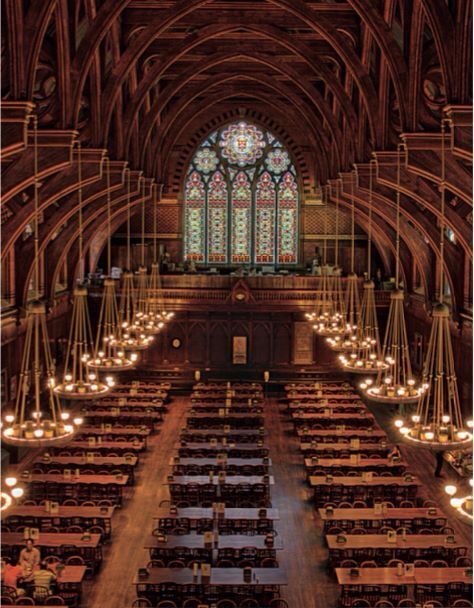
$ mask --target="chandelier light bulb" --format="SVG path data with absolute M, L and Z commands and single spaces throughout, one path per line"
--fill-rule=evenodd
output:
M 12 487 L 16 485 L 17 481 L 17 478 L 15 477 L 8 477 L 6 478 L 5 479 L 5 483 L 8 487 Z
M 22 497 L 24 493 L 24 491 L 22 488 L 18 487 L 11 489 L 11 493 L 12 497 L 17 499 Z
M 457 487 L 454 485 L 446 485 L 444 489 L 445 489 L 445 491 L 449 496 L 453 496 L 455 495 L 457 491 Z

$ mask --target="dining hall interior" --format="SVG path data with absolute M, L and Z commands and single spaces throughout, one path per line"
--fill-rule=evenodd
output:
M 472 2 L 465 0 L 1 0 L 1 112 L 1 606 L 87 608 L 473 608 L 472 373 Z

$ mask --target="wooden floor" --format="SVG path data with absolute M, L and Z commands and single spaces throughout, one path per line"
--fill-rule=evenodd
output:
M 289 585 L 282 594 L 292 608 L 333 608 L 337 606 L 338 589 L 333 575 L 326 571 L 327 552 L 325 548 L 321 525 L 310 502 L 304 478 L 302 460 L 291 425 L 277 399 L 270 399 L 266 409 L 266 425 L 275 481 L 272 491 L 272 505 L 279 509 L 281 519 L 277 528 L 285 548 L 279 555 L 280 565 L 286 569 Z M 113 520 L 113 541 L 105 551 L 103 568 L 99 576 L 85 587 L 83 606 L 87 608 L 129 608 L 136 596 L 132 581 L 137 569 L 147 564 L 148 556 L 143 546 L 146 535 L 151 531 L 152 517 L 160 501 L 169 496 L 164 483 L 169 470 L 168 462 L 180 429 L 184 424 L 184 413 L 189 406 L 186 398 L 174 398 L 159 434 L 150 438 L 149 447 L 142 462 L 131 497 Z M 442 490 L 452 475 L 445 466 L 444 478 L 438 480 L 433 477 L 434 456 L 424 451 L 402 448 L 410 468 L 424 483 L 423 494 L 442 505 L 451 523 L 469 546 L 472 546 L 472 528 L 455 517 Z M 394 418 L 385 410 L 375 412 L 376 416 L 386 429 L 391 431 L 390 421 Z

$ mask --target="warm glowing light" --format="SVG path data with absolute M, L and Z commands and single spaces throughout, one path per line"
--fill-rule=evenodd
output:
M 444 488 L 446 493 L 450 496 L 454 496 L 457 490 L 457 487 L 454 485 L 448 485 Z
M 11 491 L 11 495 L 15 498 L 20 498 L 23 496 L 24 492 L 24 490 L 23 489 L 18 487 L 19 488 L 13 488 Z
M 9 477 L 5 478 L 5 484 L 9 487 L 13 487 L 17 482 L 17 478 L 13 477 Z

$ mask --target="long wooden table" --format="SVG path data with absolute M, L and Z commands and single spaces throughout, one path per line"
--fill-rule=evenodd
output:
M 115 504 L 122 505 L 123 489 L 128 483 L 128 475 L 123 475 L 120 479 L 113 475 L 83 475 L 67 478 L 63 475 L 53 474 L 32 474 L 26 479 L 21 481 L 30 485 L 29 493 L 32 498 L 47 498 L 60 501 L 66 498 L 77 498 L 80 500 L 92 500 L 96 499 L 96 491 L 98 499 L 107 499 L 112 500 Z M 65 492 L 67 489 L 67 497 Z
M 285 572 L 280 568 L 253 568 L 252 573 L 256 577 L 249 582 L 245 582 L 243 576 L 243 568 L 212 568 L 210 579 L 203 581 L 202 577 L 200 573 L 195 578 L 193 575 L 193 570 L 189 568 L 174 569 L 164 568 L 150 568 L 148 578 L 142 579 L 137 576 L 134 579 L 133 584 L 143 586 L 155 586 L 164 583 L 170 582 L 179 586 L 186 585 L 203 585 L 241 587 L 245 587 L 249 588 L 261 586 L 284 586 L 288 584 Z
M 41 528 L 43 527 L 48 528 L 52 526 L 59 527 L 67 527 L 71 525 L 76 524 L 80 521 L 81 525 L 89 527 L 95 525 L 100 525 L 104 530 L 106 536 L 110 536 L 112 528 L 111 522 L 115 507 L 69 506 L 60 505 L 57 513 L 51 513 L 47 511 L 43 505 L 13 505 L 2 515 L 2 521 L 8 526 L 14 527 L 14 525 L 28 525 Z
M 62 471 L 69 469 L 79 470 L 81 475 L 89 471 L 95 474 L 106 470 L 110 475 L 118 471 L 127 475 L 131 486 L 134 482 L 134 469 L 139 461 L 137 456 L 94 456 L 92 460 L 88 459 L 86 455 L 76 456 L 65 456 L 53 455 L 49 460 L 39 459 L 35 460 L 33 465 L 35 469 L 41 469 L 45 473 L 58 469 Z
M 73 548 L 73 554 L 82 556 L 87 564 L 95 570 L 99 567 L 102 561 L 102 540 L 100 534 L 90 534 L 90 540 L 84 540 L 82 534 L 62 532 L 56 533 L 45 533 L 41 532 L 38 539 L 35 540 L 35 546 L 41 549 L 41 553 L 43 558 L 49 554 L 53 554 L 59 557 L 66 558 L 71 552 Z M 23 533 L 5 532 L 2 535 L 2 553 L 17 560 L 20 552 L 25 547 L 25 541 Z
M 242 454 L 244 458 L 258 458 L 267 457 L 269 453 L 269 449 L 256 443 L 239 443 L 231 442 L 224 445 L 220 442 L 214 445 L 204 442 L 200 443 L 190 442 L 186 442 L 183 446 L 182 442 L 176 449 L 180 457 L 194 457 L 194 453 L 206 456 L 215 456 L 217 453 L 224 452 L 230 457 L 239 457 L 238 455 Z
M 369 442 L 360 442 L 358 446 L 352 445 L 348 442 L 313 442 L 301 442 L 299 447 L 301 452 L 305 453 L 314 454 L 320 453 L 325 454 L 333 452 L 337 454 L 340 452 L 361 453 L 372 453 L 384 456 L 390 451 L 390 446 L 386 445 L 381 445 L 381 443 Z
M 392 459 L 382 458 L 360 458 L 354 461 L 349 458 L 331 458 L 319 457 L 316 459 L 306 457 L 304 461 L 306 469 L 310 472 L 319 468 L 325 469 L 352 470 L 367 469 L 365 470 L 380 469 L 396 471 L 401 475 L 406 470 L 407 465 L 404 461 L 394 463 Z
M 311 429 L 301 429 L 301 428 L 296 431 L 298 436 L 304 440 L 309 437 L 313 437 L 322 439 L 327 437 L 336 439 L 343 438 L 347 439 L 356 438 L 387 439 L 387 435 L 382 429 L 378 428 L 367 429 L 359 428 Z
M 166 485 L 182 485 L 186 486 L 191 485 L 206 485 L 210 484 L 218 486 L 219 485 L 233 485 L 246 484 L 253 485 L 257 484 L 274 485 L 274 477 L 270 475 L 268 481 L 265 481 L 264 476 L 244 475 L 227 475 L 224 482 L 220 482 L 216 475 L 212 479 L 207 475 L 196 475 L 192 476 L 188 475 L 182 475 L 180 476 L 174 476 L 174 480 L 166 482 Z
M 264 550 L 283 550 L 283 543 L 280 538 L 275 538 L 272 546 L 266 545 L 266 535 L 249 535 L 237 534 L 217 535 L 209 547 L 205 545 L 203 534 L 189 533 L 191 534 L 170 535 L 166 536 L 166 540 L 160 541 L 157 537 L 150 535 L 147 539 L 144 546 L 147 549 L 171 549 L 179 547 L 194 549 L 242 549 L 248 547 Z
M 438 509 L 416 507 L 410 508 L 390 507 L 376 512 L 374 508 L 335 508 L 329 515 L 323 507 L 318 510 L 319 515 L 323 522 L 325 531 L 334 526 L 349 531 L 354 527 L 362 527 L 368 532 L 376 532 L 381 526 L 389 526 L 395 529 L 399 527 L 408 527 L 412 529 L 428 528 L 434 531 L 442 529 L 447 524 L 447 517 Z
M 212 439 L 221 440 L 225 438 L 227 442 L 242 442 L 246 439 L 251 442 L 265 438 L 266 432 L 262 429 L 232 429 L 228 431 L 223 429 L 216 428 L 212 429 L 189 429 L 187 428 L 181 431 L 180 436 L 182 440 L 193 442 L 199 439 L 209 443 Z
M 74 452 L 78 451 L 89 452 L 103 451 L 110 452 L 124 453 L 125 452 L 139 452 L 144 450 L 146 446 L 144 440 L 124 441 L 116 441 L 100 440 L 100 439 L 93 442 L 86 440 L 79 440 L 73 441 L 60 448 L 50 448 L 50 452 L 54 454 L 58 452 Z
M 359 576 L 351 576 L 351 568 L 336 568 L 335 571 L 338 583 L 344 586 L 378 585 L 380 586 L 397 585 L 447 585 L 452 582 L 462 582 L 471 586 L 473 581 L 472 576 L 466 575 L 466 569 L 457 567 L 439 568 L 414 568 L 414 576 L 398 575 L 396 568 L 385 568 L 362 568 L 358 569 Z
M 149 436 L 151 431 L 148 427 L 142 427 L 138 426 L 130 428 L 128 427 L 121 427 L 117 425 L 111 426 L 109 428 L 105 428 L 105 424 L 101 426 L 82 426 L 78 432 L 76 437 L 81 438 L 85 436 L 107 436 L 130 437 L 140 437 L 141 439 L 145 439 Z
M 269 508 L 265 510 L 265 518 L 260 517 L 261 509 L 255 508 L 239 508 L 225 507 L 223 516 L 216 519 L 221 520 L 252 520 L 257 521 L 263 519 L 267 519 L 275 521 L 280 519 L 278 510 L 274 508 Z M 187 508 L 178 508 L 176 513 L 170 513 L 169 509 L 161 508 L 156 510 L 156 514 L 153 519 L 163 519 L 167 518 L 182 519 L 188 519 L 192 522 L 201 519 L 214 519 L 213 508 L 193 507 Z

